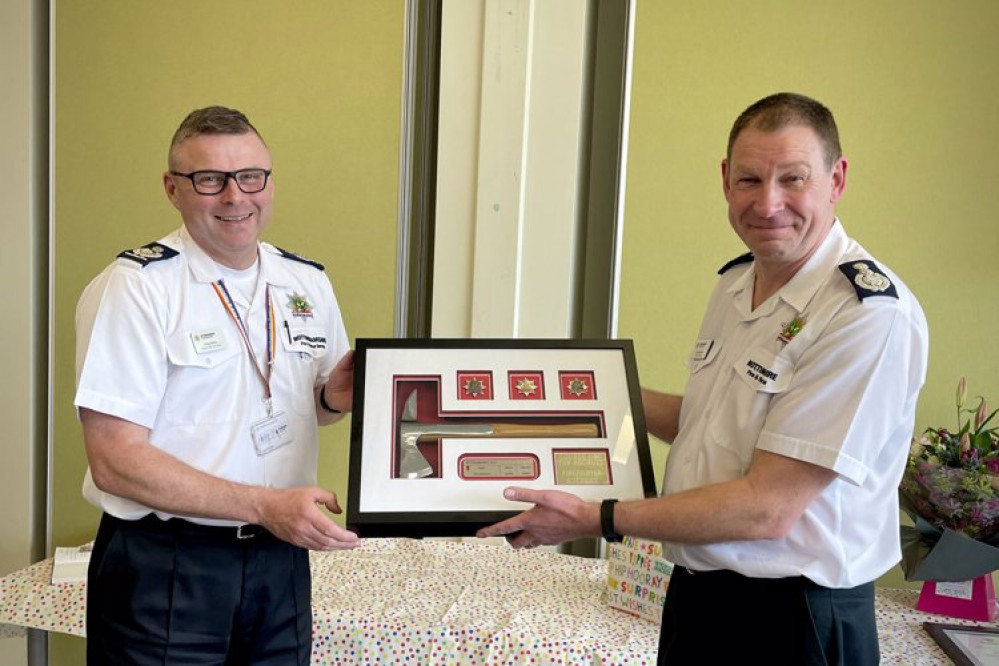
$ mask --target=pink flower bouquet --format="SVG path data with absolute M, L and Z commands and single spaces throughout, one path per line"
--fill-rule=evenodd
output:
M 945 428 L 929 428 L 912 441 L 907 464 L 899 489 L 901 506 L 915 523 L 915 527 L 902 527 L 903 565 L 907 580 L 965 580 L 979 576 L 999 568 L 999 428 L 988 426 L 999 410 L 989 413 L 985 398 L 980 398 L 976 408 L 965 408 L 966 384 L 963 378 L 959 382 L 956 400 L 959 428 L 955 433 Z M 969 416 L 962 424 L 962 415 Z

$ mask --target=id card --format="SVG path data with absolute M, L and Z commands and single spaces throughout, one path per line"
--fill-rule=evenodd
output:
M 260 457 L 293 442 L 293 437 L 290 426 L 284 412 L 279 411 L 251 425 L 251 434 L 256 452 Z

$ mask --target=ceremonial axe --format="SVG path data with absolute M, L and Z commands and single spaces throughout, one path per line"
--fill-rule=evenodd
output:
M 425 478 L 433 473 L 431 465 L 419 450 L 417 444 L 422 437 L 502 438 L 586 438 L 599 436 L 598 424 L 587 422 L 562 424 L 487 422 L 477 422 L 464 418 L 459 421 L 422 423 L 418 421 L 417 408 L 417 392 L 415 388 L 406 400 L 399 425 L 400 476 L 408 479 Z

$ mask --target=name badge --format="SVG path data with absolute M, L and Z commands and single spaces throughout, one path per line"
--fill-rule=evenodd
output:
M 697 362 L 705 360 L 710 352 L 714 344 L 714 340 L 698 340 L 695 345 L 690 358 L 691 362 Z
M 734 366 L 735 370 L 746 384 L 758 391 L 769 393 L 779 393 L 785 390 L 794 374 L 795 367 L 786 359 L 760 348 L 754 348 L 747 351 Z
M 279 411 L 251 425 L 251 435 L 257 455 L 263 456 L 277 449 L 292 443 L 293 439 L 292 431 L 284 412 Z
M 218 351 L 225 348 L 225 339 L 219 329 L 207 329 L 200 331 L 192 332 L 190 335 L 196 353 L 203 354 Z
M 291 325 L 286 321 L 284 324 L 285 328 L 285 336 L 282 336 L 282 341 L 286 350 L 290 352 L 298 352 L 315 358 L 323 355 L 327 348 L 327 341 L 323 327 Z

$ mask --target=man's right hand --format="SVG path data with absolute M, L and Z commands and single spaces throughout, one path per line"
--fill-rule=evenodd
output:
M 339 526 L 323 511 L 322 506 L 335 515 L 342 512 L 335 493 L 318 487 L 300 487 L 288 489 L 267 489 L 259 508 L 259 523 L 278 538 L 310 550 L 330 550 L 355 548 L 361 543 L 356 534 Z

